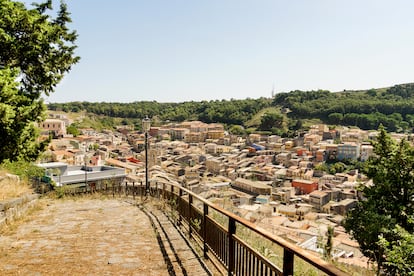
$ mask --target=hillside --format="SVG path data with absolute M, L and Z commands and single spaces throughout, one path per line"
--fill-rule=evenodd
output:
M 270 113 L 281 114 L 280 110 L 284 110 L 284 120 L 285 132 L 302 128 L 306 120 L 318 121 L 329 124 L 338 125 L 357 126 L 363 129 L 377 129 L 380 124 L 384 125 L 388 131 L 405 131 L 414 127 L 414 83 L 408 83 L 385 88 L 352 91 L 332 92 L 324 90 L 312 91 L 301 91 L 297 90 L 285 93 L 277 93 L 273 99 L 266 98 L 237 100 L 219 100 L 211 101 L 172 103 L 159 103 L 155 101 L 145 101 L 129 103 L 108 103 L 104 102 L 96 103 L 84 102 L 50 103 L 47 108 L 52 111 L 79 112 L 85 112 L 89 115 L 84 118 L 91 120 L 90 124 L 95 125 L 94 120 L 98 120 L 102 126 L 107 127 L 117 124 L 132 124 L 139 128 L 141 119 L 148 115 L 157 124 L 168 121 L 199 120 L 208 123 L 218 122 L 224 124 L 228 127 L 235 126 L 241 126 L 245 128 L 256 128 L 260 127 L 263 114 Z M 266 129 L 262 129 L 272 131 L 272 127 Z M 97 116 L 89 116 L 93 113 Z
M 408 84 L 398 85 L 388 88 L 374 89 L 359 91 L 347 91 L 335 93 L 320 90 L 307 92 L 301 91 L 295 91 L 288 93 L 277 94 L 273 101 L 273 105 L 279 105 L 290 109 L 291 113 L 289 114 L 291 118 L 317 118 L 328 124 L 332 124 L 353 126 L 357 126 L 363 129 L 377 129 L 381 123 L 390 131 L 402 131 L 414 127 L 414 84 Z

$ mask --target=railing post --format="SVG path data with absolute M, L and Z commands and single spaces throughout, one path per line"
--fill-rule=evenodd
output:
M 193 198 L 191 194 L 189 194 L 188 209 L 188 215 L 189 231 L 189 236 L 191 239 L 192 229 L 192 222 L 191 209 L 193 201 Z
M 283 265 L 283 275 L 287 276 L 288 275 L 293 275 L 294 261 L 294 253 L 289 250 L 286 248 L 284 248 Z
M 176 196 L 174 194 L 174 186 L 172 185 L 170 185 L 171 189 L 170 200 L 171 212 L 173 215 L 174 211 L 174 206 L 172 206 L 177 204 L 176 200 L 177 202 Z M 175 203 L 174 201 L 175 199 Z
M 179 191 L 179 195 L 177 204 L 178 216 L 178 221 L 179 225 L 181 225 L 182 217 L 181 210 L 182 212 L 181 207 L 181 205 L 183 193 L 183 191 L 180 186 Z
M 136 193 L 135 188 L 135 182 L 133 182 L 132 185 L 132 190 L 133 200 L 135 200 L 135 191 Z
M 206 238 L 207 236 L 207 223 L 208 209 L 208 205 L 205 203 L 203 203 L 203 234 L 202 232 L 203 238 L 203 252 L 204 258 L 207 258 L 207 249 L 208 251 Z
M 143 199 L 143 191 L 142 193 L 143 184 L 141 180 L 140 187 L 140 192 L 141 202 Z
M 234 218 L 230 217 L 229 216 L 228 231 L 228 251 L 229 249 L 228 256 L 228 275 L 231 276 L 234 274 L 235 270 L 235 246 L 233 236 L 235 234 L 236 230 L 236 226 Z
M 165 203 L 166 205 L 165 198 L 165 185 L 166 187 L 165 183 L 162 183 L 162 201 L 164 211 L 165 209 Z
M 166 187 L 165 183 L 162 183 L 162 199 L 165 200 L 165 185 Z

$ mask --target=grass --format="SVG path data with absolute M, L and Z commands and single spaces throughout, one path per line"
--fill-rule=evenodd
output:
M 1 171 L 0 172 L 0 179 L 3 178 L 0 182 L 0 201 L 2 200 L 6 200 L 12 198 L 16 198 L 28 193 L 32 193 L 34 191 L 33 190 L 30 186 L 27 181 L 23 180 L 21 180 L 17 182 L 14 180 L 10 178 L 6 177 L 7 172 L 3 170 Z
M 26 213 L 22 216 L 15 217 L 13 220 L 5 224 L 0 227 L 0 234 L 3 235 L 9 235 L 13 234 L 17 230 L 19 226 L 28 222 L 34 218 L 34 214 L 44 209 L 44 208 L 47 203 L 44 201 L 37 201 L 32 207 L 28 209 Z
M 280 108 L 278 107 L 268 107 L 261 110 L 256 114 L 250 120 L 245 123 L 246 127 L 256 127 L 260 125 L 261 121 L 261 117 L 266 113 L 280 113 Z
M 302 121 L 303 127 L 308 128 L 313 125 L 322 124 L 324 123 L 319 119 L 315 118 L 312 119 L 302 119 Z
M 67 186 L 57 187 L 53 190 L 47 194 L 47 197 L 53 200 L 74 200 L 72 201 L 85 200 L 93 199 L 104 200 L 111 199 L 113 198 L 112 193 L 111 191 L 108 191 L 107 194 L 99 192 L 85 193 L 72 194 L 71 191 L 73 190 L 73 186 L 76 186 L 74 185 L 70 185 L 71 187 L 70 188 L 68 184 Z

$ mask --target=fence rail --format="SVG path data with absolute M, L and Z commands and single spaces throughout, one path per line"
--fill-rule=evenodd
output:
M 200 241 L 205 257 L 214 257 L 227 271 L 227 275 L 293 275 L 295 271 L 294 261 L 296 256 L 324 274 L 331 275 L 349 275 L 333 265 L 295 245 L 288 242 L 282 238 L 256 226 L 252 223 L 200 197 L 186 188 L 170 183 L 150 183 L 149 196 L 163 200 L 168 203 L 172 214 L 178 224 L 185 225 L 190 237 L 195 237 Z M 113 185 L 86 186 L 82 187 L 70 188 L 70 184 L 60 190 L 64 194 L 78 194 L 92 192 L 98 192 L 114 196 L 124 195 L 141 198 L 145 196 L 145 184 L 132 182 Z M 252 234 L 256 235 L 262 244 L 272 244 L 281 247 L 283 253 L 277 256 L 282 267 L 278 267 L 252 245 L 249 240 Z

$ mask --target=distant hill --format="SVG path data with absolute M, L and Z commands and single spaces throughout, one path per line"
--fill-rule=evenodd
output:
M 324 123 L 338 125 L 356 126 L 365 129 L 377 129 L 380 124 L 384 125 L 388 131 L 405 131 L 414 127 L 414 83 L 408 83 L 385 88 L 352 91 L 332 92 L 324 90 L 312 91 L 301 91 L 297 90 L 289 92 L 276 94 L 273 98 L 267 98 L 236 100 L 217 100 L 211 101 L 172 103 L 159 103 L 155 101 L 145 101 L 129 103 L 112 103 L 102 102 L 98 103 L 84 102 L 52 103 L 48 104 L 48 110 L 71 112 L 85 112 L 108 118 L 123 118 L 122 123 L 129 124 L 136 124 L 138 129 L 141 119 L 148 115 L 156 123 L 172 121 L 199 120 L 208 123 L 217 122 L 222 123 L 229 127 L 236 125 L 247 128 L 258 127 L 263 113 L 279 113 L 281 109 L 290 111 L 284 115 L 286 119 L 286 132 L 294 126 L 302 126 L 302 121 L 309 120 L 317 120 Z M 110 126 L 110 121 L 105 124 Z
M 363 129 L 377 129 L 379 124 L 383 124 L 389 131 L 402 131 L 414 127 L 414 83 L 408 83 L 385 88 L 356 91 L 347 91 L 334 93 L 322 90 L 316 91 L 294 91 L 287 93 L 281 93 L 276 95 L 272 104 L 289 108 L 291 112 L 288 114 L 292 118 L 317 118 L 328 124 L 333 124 L 353 126 L 357 126 Z

